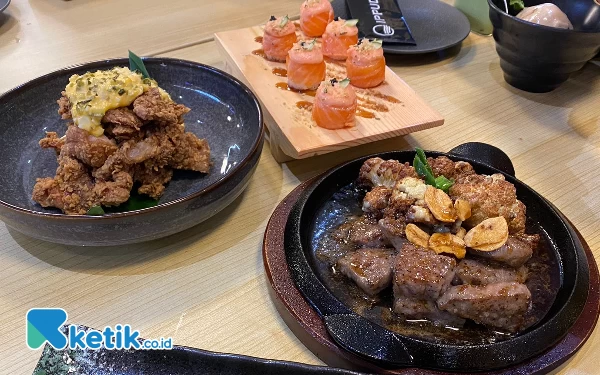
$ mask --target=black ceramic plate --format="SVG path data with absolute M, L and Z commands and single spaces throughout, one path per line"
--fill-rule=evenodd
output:
M 528 220 L 538 225 L 548 236 L 549 252 L 557 264 L 558 290 L 555 298 L 544 317 L 532 327 L 504 341 L 468 343 L 452 343 L 413 335 L 409 336 L 388 330 L 370 320 L 358 315 L 336 296 L 336 292 L 327 287 L 313 254 L 312 238 L 315 228 L 315 219 L 323 206 L 338 192 L 357 178 L 358 172 L 366 157 L 346 163 L 326 173 L 312 184 L 299 199 L 290 214 L 284 236 L 287 260 L 292 278 L 305 298 L 321 316 L 330 335 L 341 347 L 381 366 L 410 367 L 451 371 L 486 371 L 511 366 L 533 357 L 551 347 L 566 334 L 581 313 L 588 294 L 589 271 L 583 246 L 563 217 L 547 201 L 517 179 L 501 170 L 513 170 L 509 160 L 499 149 L 489 149 L 483 144 L 470 144 L 455 150 L 449 157 L 470 162 L 479 174 L 503 173 L 506 179 L 516 186 L 518 198 L 527 206 Z M 404 162 L 413 160 L 414 152 L 404 151 L 375 155 L 387 159 L 395 159 Z M 473 152 L 490 156 L 489 160 L 503 160 L 498 169 L 479 161 L 472 159 Z M 427 152 L 431 156 L 439 156 L 443 153 Z
M 440 51 L 454 46 L 462 42 L 468 35 L 470 31 L 470 24 L 465 15 L 455 8 L 439 0 L 397 0 L 417 45 L 402 45 L 384 44 L 383 48 L 386 53 L 395 54 L 419 54 Z M 335 15 L 346 19 L 351 17 L 346 4 L 345 0 L 334 0 L 332 4 Z
M 55 131 L 62 135 L 66 130 L 66 123 L 58 116 L 56 102 L 72 74 L 81 74 L 91 70 L 109 69 L 115 66 L 128 66 L 128 59 L 105 60 L 64 69 L 33 80 L 0 96 L 0 137 L 4 145 L 0 151 L 0 218 L 10 226 L 28 235 L 55 242 L 80 245 L 105 245 L 131 243 L 158 238 L 186 229 L 206 219 L 222 209 L 240 194 L 247 184 L 257 164 L 263 144 L 263 131 L 262 114 L 256 98 L 246 86 L 231 76 L 214 68 L 193 62 L 164 58 L 147 58 L 145 63 L 150 75 L 178 102 L 192 109 L 184 118 L 187 130 L 208 141 L 211 151 L 212 167 L 208 175 L 177 170 L 156 207 L 98 217 L 62 215 L 57 209 L 45 209 L 30 199 L 36 178 L 55 176 L 57 162 L 53 151 L 41 149 L 37 142 L 49 131 Z
M 357 372 L 321 366 L 315 366 L 298 363 L 264 359 L 233 354 L 218 353 L 187 347 L 176 346 L 171 350 L 108 350 L 104 349 L 96 350 L 55 350 L 47 344 L 32 375 L 61 375 L 65 374 L 82 375 L 132 375 L 136 374 L 155 375 L 169 374 L 174 375 L 223 375 L 256 374 L 268 375 L 275 374 L 300 375 L 321 374 L 344 375 L 361 375 Z
M 0 13 L 4 11 L 8 6 L 10 4 L 10 0 L 0 0 Z

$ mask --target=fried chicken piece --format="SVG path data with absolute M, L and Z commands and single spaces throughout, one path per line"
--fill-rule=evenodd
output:
M 101 121 L 103 123 L 108 123 L 133 128 L 136 130 L 140 130 L 143 125 L 142 121 L 132 110 L 127 107 L 119 107 L 121 108 L 111 109 L 106 112 Z
M 74 125 L 70 125 L 67 130 L 66 135 L 66 140 L 62 150 L 68 155 L 76 158 L 85 164 L 94 168 L 101 167 L 109 157 L 116 152 L 118 148 L 115 142 L 104 136 L 97 137 L 89 134 L 88 132 Z
M 461 161 L 455 162 L 445 156 L 440 156 L 436 158 L 428 157 L 427 159 L 428 163 L 431 167 L 435 177 L 442 175 L 449 179 L 453 179 L 456 180 L 464 176 L 475 174 L 473 167 L 467 162 Z
M 471 227 L 476 225 L 486 219 L 500 216 L 504 216 L 508 223 L 510 233 L 512 234 L 524 232 L 525 227 L 526 215 L 526 210 L 525 206 L 521 201 L 517 200 L 516 193 L 516 189 L 512 183 L 505 181 L 503 175 L 497 174 L 490 176 L 478 175 L 474 174 L 461 177 L 450 189 L 450 195 L 453 200 L 462 199 L 469 201 L 471 206 L 472 216 L 464 222 L 466 225 Z
M 414 168 L 407 163 L 401 163 L 396 160 L 384 160 L 378 157 L 366 160 L 362 166 L 359 173 L 359 183 L 369 186 L 383 186 L 389 188 L 393 188 L 397 182 L 401 180 L 405 177 L 412 177 L 419 178 Z
M 99 204 L 106 206 L 117 206 L 125 202 L 129 199 L 131 190 L 133 186 L 133 177 L 128 171 L 123 170 L 113 173 L 111 181 L 97 180 L 94 189 L 94 193 L 98 198 Z
M 172 169 L 168 167 L 157 168 L 149 167 L 143 164 L 138 164 L 135 169 L 134 180 L 141 183 L 141 185 L 138 189 L 138 193 L 147 195 L 157 200 L 164 192 L 166 184 L 172 179 L 173 173 Z
M 58 166 L 55 178 L 38 178 L 33 190 L 32 199 L 44 207 L 55 207 L 70 215 L 77 214 L 85 214 L 93 206 L 98 204 L 94 190 L 94 185 L 88 171 L 88 168 L 78 160 L 69 156 L 62 151 L 58 158 L 59 168 Z
M 175 146 L 175 151 L 169 163 L 170 166 L 176 169 L 190 170 L 204 173 L 208 173 L 211 165 L 210 158 L 210 149 L 208 143 L 205 139 L 199 139 L 193 133 L 187 132 L 180 135 L 174 140 Z
M 130 109 L 127 107 L 119 107 L 121 108 L 112 109 L 106 112 L 106 113 L 102 119 L 102 123 L 105 124 L 105 132 L 120 141 L 131 139 L 139 135 L 139 130 L 144 124 L 140 118 Z
M 54 148 L 58 154 L 59 152 L 60 154 L 61 149 L 65 142 L 65 138 L 60 138 L 56 132 L 46 132 L 46 137 L 41 139 L 39 142 L 40 147 L 45 148 Z
M 94 177 L 108 180 L 113 172 L 128 168 L 136 164 L 144 163 L 144 168 L 157 170 L 167 166 L 178 169 L 193 170 L 206 173 L 210 170 L 210 150 L 206 141 L 198 139 L 193 133 L 185 133 L 182 125 L 176 124 L 172 124 L 160 127 L 152 126 L 146 131 L 147 137 L 141 141 L 135 140 L 130 140 L 123 143 L 115 154 L 108 158 L 105 164 L 94 172 Z M 149 189 L 156 195 L 156 187 Z
M 157 123 L 162 124 L 183 123 L 182 116 L 191 110 L 189 108 L 181 104 L 177 104 L 162 97 L 158 88 L 152 88 L 134 100 L 133 105 L 133 112 L 140 118 L 145 121 L 154 121 Z
M 67 119 L 72 119 L 71 110 L 71 104 L 67 96 L 65 91 L 62 91 L 62 95 L 60 99 L 56 101 L 59 106 L 58 113 L 60 114 L 62 119 L 69 120 Z

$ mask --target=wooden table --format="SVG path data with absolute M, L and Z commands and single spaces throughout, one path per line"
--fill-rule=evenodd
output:
M 31 307 L 63 307 L 69 312 L 69 321 L 95 327 L 129 322 L 146 337 L 172 336 L 176 344 L 217 351 L 316 364 L 322 363 L 289 331 L 270 301 L 260 253 L 265 224 L 278 202 L 299 183 L 347 159 L 379 151 L 417 147 L 445 151 L 466 141 L 488 142 L 503 149 L 514 160 L 517 176 L 557 205 L 574 222 L 600 260 L 600 193 L 600 66 L 590 63 L 554 92 L 546 94 L 528 94 L 505 84 L 492 38 L 471 34 L 460 49 L 446 55 L 388 57 L 392 69 L 446 118 L 445 126 L 403 137 L 341 152 L 278 165 L 265 147 L 259 167 L 246 192 L 229 207 L 205 224 L 165 239 L 132 246 L 108 248 L 81 248 L 49 244 L 28 237 L 0 225 L 0 367 L 3 373 L 31 373 L 41 353 L 26 348 L 24 317 Z M 119 0 L 15 0 L 0 17 L 0 93 L 35 77 L 61 67 L 98 59 L 126 55 L 127 48 L 146 56 L 172 56 L 222 67 L 221 59 L 210 36 L 217 31 L 254 25 L 265 21 L 272 14 L 297 14 L 300 0 L 197 1 Z M 600 353 L 600 333 L 598 329 L 576 356 L 557 371 L 562 374 L 598 374 L 597 358 Z

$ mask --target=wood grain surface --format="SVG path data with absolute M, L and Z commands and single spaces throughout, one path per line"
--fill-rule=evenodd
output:
M 445 118 L 445 125 L 397 139 L 385 140 L 304 160 L 278 164 L 265 146 L 258 169 L 245 193 L 211 221 L 168 238 L 135 246 L 107 248 L 78 248 L 44 243 L 0 225 L 0 373 L 31 374 L 41 352 L 28 350 L 25 343 L 25 313 L 32 307 L 63 307 L 69 312 L 69 322 L 98 327 L 129 322 L 146 337 L 173 336 L 175 343 L 204 349 L 317 364 L 321 362 L 292 335 L 270 301 L 260 252 L 265 224 L 277 204 L 299 183 L 343 161 L 374 152 L 415 147 L 445 151 L 466 141 L 488 142 L 504 150 L 514 161 L 517 177 L 551 200 L 581 231 L 598 260 L 600 256 L 600 193 L 600 65 L 588 64 L 554 92 L 530 95 L 505 84 L 492 38 L 470 34 L 461 47 L 442 54 L 387 57 L 388 66 Z M 14 0 L 0 18 L 0 93 L 54 69 L 86 61 L 125 55 L 128 48 L 142 55 L 156 54 L 192 60 L 224 67 L 214 42 L 205 39 L 214 32 L 260 24 L 271 14 L 297 14 L 300 1 L 234 1 L 82 0 Z M 600 334 L 598 328 L 583 348 L 555 373 L 573 375 L 598 374 L 597 358 L 600 353 Z
M 263 37 L 263 26 L 254 27 L 215 33 L 215 40 L 228 69 L 234 76 L 246 83 L 257 94 L 265 114 L 265 123 L 269 130 L 272 146 L 277 140 L 277 145 L 286 154 L 294 159 L 302 159 L 384 139 L 397 137 L 443 124 L 443 119 L 439 113 L 433 109 L 400 78 L 390 68 L 386 66 L 385 81 L 379 86 L 370 90 L 356 89 L 360 106 L 368 105 L 365 101 L 372 103 L 365 111 L 374 118 L 356 117 L 356 123 L 353 127 L 335 130 L 320 128 L 312 119 L 310 110 L 296 108 L 298 102 L 314 102 L 310 96 L 302 93 L 283 90 L 277 84 L 286 83 L 287 79 L 273 74 L 273 69 L 285 69 L 285 63 L 271 62 L 253 53 L 263 47 L 255 41 L 257 37 Z M 340 79 L 346 78 L 346 68 L 343 62 L 326 61 L 327 69 L 327 79 L 335 78 Z M 297 31 L 299 41 L 307 39 L 301 31 Z M 385 110 L 377 110 L 370 107 L 383 107 Z

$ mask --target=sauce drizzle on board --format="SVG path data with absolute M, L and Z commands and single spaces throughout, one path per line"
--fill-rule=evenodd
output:
M 402 103 L 400 100 L 392 96 L 384 94 L 378 91 L 372 90 L 371 93 L 374 96 L 378 98 L 382 99 L 391 103 Z
M 263 37 L 262 36 L 258 36 L 254 38 L 254 41 L 258 43 L 261 43 L 261 45 L 263 41 Z
M 376 118 L 376 117 L 375 113 L 371 112 L 359 107 L 356 111 L 356 116 L 362 117 L 365 118 Z M 297 101 L 296 104 L 296 108 L 308 111 L 312 111 L 313 103 L 308 101 Z
M 263 49 L 256 49 L 258 50 L 253 50 L 252 53 L 254 55 L 259 56 L 266 59 L 266 55 Z
M 316 90 L 297 90 L 289 87 L 287 83 L 285 82 L 279 82 L 275 84 L 275 88 L 276 87 L 282 90 L 294 92 L 307 95 L 313 97 L 316 95 Z
M 312 110 L 312 106 L 313 106 L 312 102 L 306 101 L 299 101 L 297 102 L 296 103 L 296 107 L 300 109 L 304 109 L 310 111 Z
M 375 113 L 365 110 L 361 108 L 357 108 L 356 113 L 357 116 L 365 118 L 376 118 Z
M 287 77 L 287 70 L 283 68 L 273 68 L 272 71 L 273 74 L 277 76 L 283 77 Z

